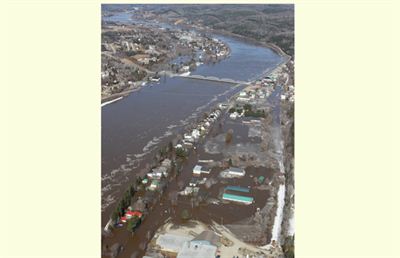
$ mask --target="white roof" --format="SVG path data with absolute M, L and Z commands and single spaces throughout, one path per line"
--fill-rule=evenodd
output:
M 230 172 L 239 173 L 244 173 L 245 172 L 244 169 L 241 168 L 231 167 L 227 170 Z
M 193 237 L 188 236 L 184 236 L 166 233 L 166 234 L 161 235 L 157 238 L 156 243 L 156 244 L 160 246 L 162 250 L 166 250 L 176 252 L 180 252 L 185 242 L 189 241 L 193 239 Z
M 185 242 L 180 252 L 178 253 L 177 258 L 215 258 L 216 253 L 217 251 L 217 247 L 212 245 L 198 244 L 187 242 L 186 244 Z
M 193 169 L 193 171 L 201 171 L 202 169 L 203 168 L 199 165 L 196 165 Z

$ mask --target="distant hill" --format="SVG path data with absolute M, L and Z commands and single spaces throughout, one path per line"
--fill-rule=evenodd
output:
M 294 5 L 290 4 L 246 5 L 235 5 L 232 4 L 228 5 L 159 5 L 156 12 L 161 15 L 171 18 L 176 18 L 183 17 L 192 22 L 206 26 L 217 30 L 221 30 L 247 37 L 266 43 L 274 43 L 289 55 L 294 56 Z

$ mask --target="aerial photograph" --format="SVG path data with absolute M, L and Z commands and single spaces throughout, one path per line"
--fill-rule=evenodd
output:
M 237 257 L 284 258 L 295 258 L 294 106 L 294 63 L 295 59 L 294 38 L 294 4 L 101 4 L 101 104 L 101 193 L 101 255 L 105 258 L 160 258 L 164 257 L 193 258 Z

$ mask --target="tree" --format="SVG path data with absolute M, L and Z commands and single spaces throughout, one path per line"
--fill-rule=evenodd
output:
M 117 221 L 117 220 L 119 216 L 118 211 L 116 210 L 112 213 L 111 218 L 113 221 Z
M 173 143 L 170 141 L 169 140 L 168 147 L 168 152 L 171 153 L 172 152 L 174 148 L 173 147 Z
M 294 252 L 295 254 L 294 245 L 294 236 L 287 236 L 285 239 L 284 243 L 282 247 L 284 253 L 284 257 L 287 258 L 293 258 L 295 257 Z
M 187 156 L 187 152 L 182 148 L 177 148 L 176 151 L 176 155 L 181 158 L 185 158 Z
M 135 216 L 134 216 L 128 221 L 127 225 L 127 229 L 132 232 L 134 232 L 135 228 L 139 226 L 141 221 L 139 217 Z

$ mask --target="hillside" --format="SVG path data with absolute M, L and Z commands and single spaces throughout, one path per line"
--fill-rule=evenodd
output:
M 294 57 L 294 5 L 285 4 L 285 5 L 276 4 L 274 5 L 167 5 L 157 8 L 156 13 L 166 18 L 184 18 L 192 23 L 209 27 L 213 29 L 229 32 L 254 39 L 260 42 L 271 43 L 275 44 L 288 54 Z

